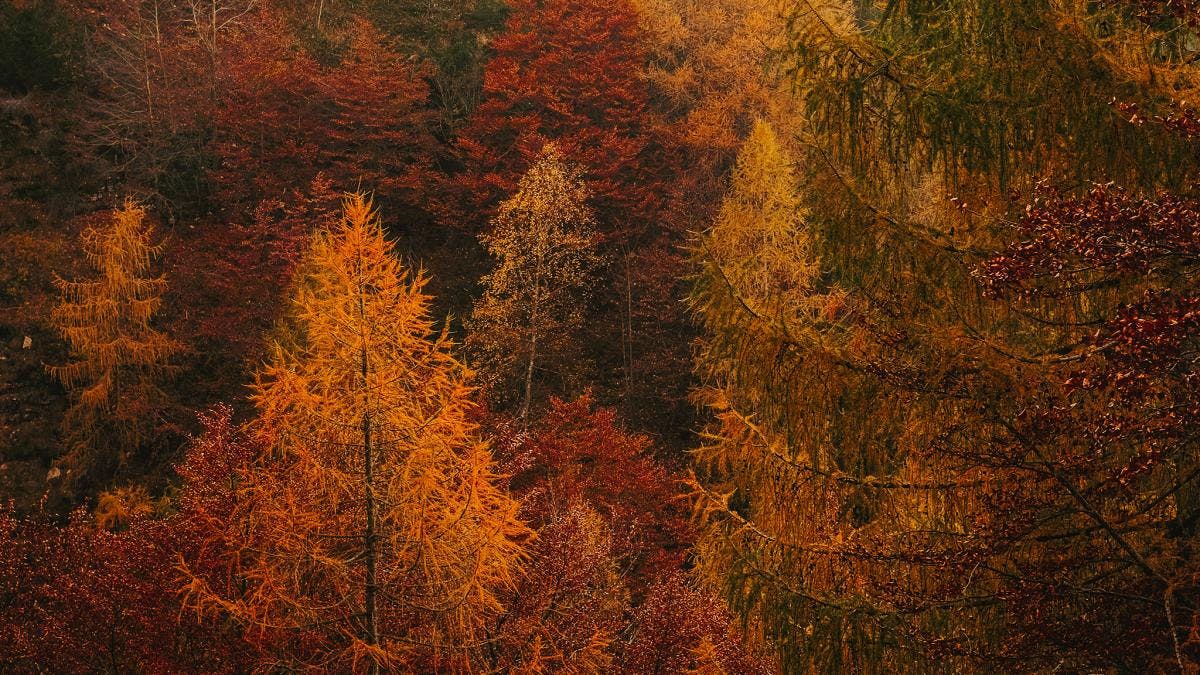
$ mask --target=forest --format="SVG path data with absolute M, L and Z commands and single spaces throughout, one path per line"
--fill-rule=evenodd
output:
M 1200 673 L 1200 444 L 1200 1 L 1163 0 L 0 0 L 0 673 L 762 673 Z

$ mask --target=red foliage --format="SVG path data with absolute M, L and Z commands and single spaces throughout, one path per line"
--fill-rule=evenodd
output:
M 425 105 L 430 94 L 422 72 L 393 49 L 388 40 L 367 21 L 354 21 L 347 29 L 348 46 L 338 65 L 325 67 L 296 45 L 285 19 L 264 7 L 253 21 L 245 22 L 224 55 L 221 105 L 214 111 L 212 148 L 220 161 L 212 176 L 218 187 L 217 200 L 225 210 L 236 215 L 255 207 L 261 200 L 284 200 L 294 186 L 308 184 L 322 171 L 339 191 L 374 190 L 378 201 L 386 203 L 397 200 L 415 204 L 411 191 L 418 183 L 416 175 L 427 163 L 433 142 L 429 130 L 433 118 Z
M 981 264 L 976 276 L 994 296 L 1059 298 L 1111 285 L 1123 275 L 1160 275 L 1175 266 L 1200 256 L 1200 200 L 1170 195 L 1149 199 L 1131 195 L 1113 185 L 1100 185 L 1081 197 L 1064 197 L 1045 187 L 1017 225 L 1020 241 Z
M 980 450 L 960 455 L 978 465 L 1012 469 L 1004 491 L 991 496 L 987 518 L 979 520 L 979 556 L 960 555 L 964 571 L 991 552 L 1025 545 L 1031 531 L 1044 533 L 998 594 L 1012 620 L 1005 653 L 1026 656 L 1065 644 L 1103 665 L 1132 669 L 1174 667 L 1197 657 L 1197 644 L 1186 636 L 1184 627 L 1196 623 L 1197 566 L 1190 547 L 1199 523 L 1196 444 L 1200 432 L 1200 301 L 1189 285 L 1200 262 L 1200 201 L 1180 196 L 1138 197 L 1110 186 L 1099 186 L 1080 198 L 1045 192 L 1018 224 L 1021 240 L 980 265 L 975 274 L 993 297 L 1010 299 L 1025 316 L 1036 316 L 1040 330 L 1052 329 L 1065 346 L 1041 358 L 1013 368 L 1009 376 L 1041 383 L 1023 388 L 1008 419 L 994 415 L 1004 430 Z M 1075 513 L 1081 525 L 1047 532 L 1047 513 Z M 1060 310 L 1080 297 L 1088 299 L 1081 317 Z
M 214 640 L 220 633 L 205 626 L 180 626 L 176 620 L 179 609 L 175 599 L 175 543 L 171 533 L 151 522 L 135 522 L 126 533 L 98 531 L 86 512 L 76 512 L 68 525 L 59 528 L 41 516 L 21 521 L 8 512 L 0 521 L 0 551 L 4 559 L 0 579 L 4 601 L 0 623 L 0 665 L 6 670 L 36 672 L 135 671 L 165 672 L 189 662 L 198 668 L 219 670 L 228 667 L 227 650 Z
M 198 417 L 204 432 L 190 443 L 185 459 L 175 470 L 185 482 L 177 497 L 178 515 L 175 520 L 202 535 L 223 528 L 234 506 L 237 473 L 254 460 L 259 452 L 233 420 L 231 407 L 220 405 Z M 207 535 L 196 540 L 208 540 Z
M 186 236 L 170 252 L 174 291 L 187 315 L 176 316 L 180 332 L 209 363 L 197 364 L 210 372 L 224 373 L 226 382 L 242 381 L 237 371 L 258 349 L 279 308 L 278 300 L 310 231 L 328 221 L 344 191 L 369 190 L 394 213 L 419 203 L 414 191 L 431 155 L 431 113 L 425 108 L 429 90 L 418 67 L 395 51 L 389 40 L 365 20 L 354 21 L 343 31 L 347 45 L 338 64 L 326 67 L 297 45 L 288 22 L 268 5 L 229 31 L 221 56 L 217 106 L 213 113 L 210 150 L 217 158 L 210 175 L 225 222 Z M 310 186 L 305 194 L 296 191 L 300 186 Z
M 513 193 L 521 176 L 548 141 L 556 141 L 566 157 L 585 166 L 586 179 L 596 194 L 596 206 L 604 233 L 611 236 L 628 228 L 645 227 L 644 219 L 654 211 L 657 197 L 653 172 L 655 150 L 647 123 L 647 93 L 638 73 L 644 61 L 636 15 L 626 0 L 515 0 L 505 31 L 491 45 L 494 55 L 486 67 L 482 102 L 460 133 L 459 145 L 467 170 L 456 179 L 464 203 L 452 217 L 469 230 L 481 229 L 499 200 Z
M 1144 113 L 1142 107 L 1134 103 L 1120 102 L 1115 104 L 1117 109 L 1128 122 L 1135 125 L 1141 125 L 1151 121 L 1162 126 L 1169 131 L 1187 139 L 1195 139 L 1200 137 L 1200 112 L 1182 103 L 1173 102 L 1169 112 L 1158 114 L 1150 114 Z
M 686 520 L 686 507 L 678 498 L 675 478 L 649 456 L 650 442 L 647 437 L 628 433 L 618 426 L 614 409 L 594 409 L 590 396 L 586 395 L 570 403 L 552 399 L 550 408 L 530 433 L 516 432 L 499 444 L 502 449 L 498 454 L 505 471 L 513 474 L 512 487 L 523 499 L 523 516 L 534 526 L 552 521 L 558 513 L 579 502 L 599 512 L 612 525 L 615 554 L 631 566 L 672 567 L 678 563 L 681 550 L 693 536 Z
M 1060 433 L 1077 441 L 1085 438 L 1099 445 L 1134 444 L 1141 449 L 1110 478 L 1125 486 L 1137 476 L 1159 465 L 1200 433 L 1200 359 L 1195 352 L 1200 321 L 1200 297 L 1174 288 L 1176 279 L 1200 263 L 1200 200 L 1169 195 L 1151 199 L 1136 197 L 1110 186 L 1098 186 L 1081 199 L 1048 195 L 1019 222 L 1024 239 L 982 264 L 976 274 L 994 296 L 1014 296 L 1023 300 L 1056 299 L 1127 284 L 1133 278 L 1144 289 L 1142 297 L 1119 305 L 1081 340 L 1090 355 L 1063 380 L 1065 400 L 1040 415 L 1036 431 Z M 1104 398 L 1107 404 L 1101 409 L 1079 404 L 1091 398 Z
M 307 184 L 315 174 L 321 142 L 327 130 L 328 113 L 320 109 L 326 98 L 321 95 L 321 67 L 311 56 L 296 47 L 289 27 L 281 16 L 264 7 L 253 20 L 242 26 L 225 51 L 222 77 L 221 104 L 214 110 L 212 150 L 220 161 L 210 175 L 217 187 L 216 200 L 226 212 L 245 213 L 263 199 L 284 199 L 291 187 Z
M 504 470 L 512 475 L 512 490 L 522 498 L 522 516 L 537 529 L 521 584 L 510 600 L 509 610 L 497 631 L 500 646 L 495 663 L 528 668 L 534 659 L 525 647 L 536 639 L 543 654 L 580 652 L 597 634 L 613 640 L 604 650 L 622 664 L 622 672 L 682 672 L 680 668 L 697 665 L 703 641 L 727 672 L 770 672 L 769 663 L 749 654 L 731 616 L 715 597 L 691 588 L 681 570 L 683 549 L 693 537 L 676 489 L 676 479 L 649 456 L 650 440 L 621 430 L 614 410 L 594 407 L 589 395 L 568 403 L 554 398 L 545 416 L 530 431 L 503 429 L 496 450 Z M 598 515 L 604 526 L 598 529 L 594 519 Z
M 234 372 L 225 372 L 230 381 L 241 381 L 236 370 L 262 349 L 263 336 L 278 316 L 281 305 L 280 299 L 288 287 L 294 267 L 300 260 L 310 232 L 333 221 L 339 211 L 341 196 L 323 174 L 319 174 L 305 192 L 292 192 L 287 200 L 266 200 L 258 204 L 249 225 L 233 224 L 182 234 L 173 241 L 166 254 L 173 306 L 187 308 L 185 315 L 176 314 L 173 333 L 193 345 L 197 354 L 213 361 L 204 366 L 210 370 L 234 367 Z
M 424 71 L 414 66 L 412 59 L 403 58 L 370 23 L 360 20 L 353 24 L 348 50 L 339 67 L 328 72 L 324 79 L 324 93 L 336 107 L 325 141 L 321 144 L 323 168 L 341 191 L 372 190 L 384 211 L 393 208 L 388 201 L 397 199 L 409 205 L 416 205 L 418 196 L 414 194 L 428 170 L 434 142 L 429 130 L 434 116 L 424 107 L 430 95 Z
M 693 589 L 682 574 L 672 574 L 655 582 L 633 616 L 633 638 L 625 648 L 621 658 L 622 672 L 641 673 L 720 672 L 746 674 L 776 672 L 776 666 L 770 658 L 747 647 L 736 627 L 736 619 L 716 596 Z
M 22 518 L 7 510 L 0 514 L 0 669 L 9 672 L 227 672 L 246 669 L 250 652 L 230 627 L 199 619 L 181 610 L 180 591 L 186 582 L 178 566 L 184 557 L 202 564 L 205 556 L 198 543 L 204 541 L 208 520 L 231 508 L 231 471 L 249 458 L 250 450 L 237 439 L 228 408 L 201 417 L 207 433 L 197 441 L 180 471 L 188 482 L 179 494 L 179 513 L 162 519 L 134 516 L 127 529 L 117 532 L 101 530 L 84 510 L 75 511 L 68 523 L 59 527 L 43 514 Z
M 493 670 L 536 671 L 538 663 L 548 661 L 559 667 L 576 665 L 573 661 L 598 639 L 606 643 L 623 627 L 630 598 L 616 566 L 611 533 L 602 529 L 596 521 L 596 514 L 581 503 L 575 503 L 545 517 L 528 552 L 529 561 L 516 589 L 507 600 L 506 611 L 495 630 L 495 646 L 488 650 Z

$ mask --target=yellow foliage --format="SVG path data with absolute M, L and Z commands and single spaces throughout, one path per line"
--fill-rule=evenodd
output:
M 153 419 L 161 393 L 153 383 L 168 369 L 168 361 L 180 348 L 179 344 L 150 325 L 160 307 L 167 283 L 164 277 L 151 275 L 152 260 L 160 253 L 143 207 L 128 199 L 105 226 L 88 228 L 81 236 L 87 260 L 95 271 L 93 279 L 81 281 L 56 280 L 62 299 L 51 315 L 51 322 L 69 345 L 76 361 L 48 369 L 76 398 L 64 419 L 64 430 L 71 444 L 78 467 L 86 472 L 92 465 L 118 462 L 141 443 Z M 117 456 L 84 457 L 89 454 L 109 453 Z M 100 447 L 115 441 L 115 448 Z
M 673 127 L 680 143 L 702 161 L 712 165 L 692 168 L 717 176 L 723 175 L 724 163 L 735 154 L 755 119 L 769 119 L 786 136 L 800 119 L 796 100 L 790 95 L 791 83 L 786 69 L 778 65 L 773 55 L 785 48 L 788 4 L 779 0 L 712 0 L 704 3 L 687 0 L 636 0 L 635 4 L 648 38 L 649 56 L 646 77 L 661 105 L 677 123 Z
M 759 121 L 745 143 L 732 175 L 732 187 L 722 204 L 716 221 L 704 238 L 703 247 L 709 263 L 718 266 L 720 275 L 734 293 L 755 313 L 770 318 L 790 318 L 782 315 L 810 305 L 819 273 L 814 257 L 812 237 L 803 224 L 806 214 L 796 189 L 796 179 L 789 161 L 769 125 Z
M 135 485 L 104 492 L 99 496 L 94 513 L 97 527 L 102 530 L 117 531 L 127 528 L 133 519 L 150 515 L 155 511 L 155 505 L 145 488 Z
M 517 192 L 501 205 L 490 232 L 481 239 L 497 263 L 496 268 L 482 279 L 486 292 L 475 305 L 470 324 L 471 333 L 467 344 L 488 384 L 499 385 L 522 381 L 524 393 L 520 403 L 520 415 L 527 417 L 533 395 L 534 376 L 543 361 L 559 357 L 556 365 L 567 365 L 574 333 L 581 325 L 587 286 L 598 261 L 592 250 L 594 217 L 586 203 L 589 194 L 581 179 L 579 169 L 566 162 L 555 144 L 549 143 L 521 180 Z M 492 392 L 503 391 L 506 387 L 496 386 Z
M 851 529 L 840 515 L 853 488 L 846 489 L 835 467 L 833 444 L 824 412 L 834 406 L 841 381 L 832 361 L 849 340 L 842 312 L 853 311 L 844 291 L 822 279 L 816 232 L 810 225 L 791 160 L 768 123 L 758 122 L 739 155 L 728 193 L 711 228 L 702 234 L 693 254 L 697 270 L 691 304 L 708 335 L 699 344 L 697 371 L 706 381 L 696 397 L 710 408 L 715 418 L 694 456 L 703 479 L 690 483 L 698 519 L 708 526 L 696 545 L 697 572 L 715 588 L 725 588 L 727 600 L 757 627 L 765 596 L 754 592 L 754 584 L 769 583 L 799 565 L 805 569 L 804 588 L 817 598 L 835 587 L 854 583 L 854 571 L 821 551 L 845 539 Z M 842 649 L 843 643 L 830 637 L 821 648 Z M 807 607 L 799 604 L 794 616 L 810 621 Z M 744 584 L 727 585 L 729 574 L 745 580 Z

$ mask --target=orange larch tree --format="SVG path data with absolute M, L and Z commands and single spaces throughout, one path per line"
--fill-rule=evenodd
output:
M 202 610 L 229 614 L 252 634 L 272 633 L 282 638 L 272 661 L 287 667 L 316 667 L 372 672 L 416 667 L 467 668 L 475 657 L 484 620 L 500 609 L 496 594 L 514 582 L 526 529 L 517 518 L 517 503 L 497 487 L 490 451 L 475 435 L 468 372 L 450 353 L 447 333 L 433 334 L 423 276 L 406 271 L 392 254 L 370 201 L 358 194 L 345 199 L 343 219 L 331 229 L 317 233 L 300 270 L 291 314 L 254 389 L 259 414 L 251 429 L 268 451 L 240 477 L 236 506 L 220 545 L 233 553 L 233 594 L 196 574 L 189 588 L 189 602 Z

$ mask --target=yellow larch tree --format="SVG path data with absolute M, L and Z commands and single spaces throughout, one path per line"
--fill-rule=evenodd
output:
M 860 561 L 836 555 L 836 545 L 854 534 L 853 509 L 860 481 L 838 453 L 839 439 L 831 436 L 825 412 L 851 389 L 832 362 L 842 346 L 854 338 L 841 319 L 847 295 L 822 277 L 817 230 L 811 226 L 792 161 L 767 123 L 758 122 L 738 157 L 729 192 L 713 225 L 700 236 L 692 258 L 697 271 L 690 303 L 706 333 L 699 343 L 697 373 L 705 381 L 697 396 L 715 415 L 695 455 L 697 478 L 692 486 L 705 530 L 696 545 L 699 574 L 761 633 L 759 637 L 785 651 L 790 668 L 798 672 L 859 670 L 879 637 L 871 613 L 854 604 L 858 580 L 869 572 Z
M 129 199 L 109 219 L 85 229 L 80 237 L 87 261 L 97 274 L 92 278 L 78 281 L 56 280 L 62 298 L 51 314 L 51 322 L 69 346 L 74 360 L 66 365 L 49 367 L 49 372 L 71 392 L 75 400 L 63 419 L 64 434 L 70 449 L 66 464 L 77 480 L 86 476 L 105 477 L 142 444 L 162 408 L 163 394 L 155 383 L 169 367 L 169 360 L 181 346 L 152 325 L 167 287 L 166 277 L 152 274 L 153 261 L 161 252 L 143 206 Z
M 702 269 L 697 297 L 705 297 L 714 302 L 721 298 L 737 298 L 738 310 L 771 320 L 787 320 L 796 318 L 788 315 L 818 306 L 825 298 L 814 293 L 820 274 L 814 251 L 813 235 L 804 222 L 805 214 L 791 160 L 768 122 L 758 121 L 743 147 L 732 175 L 732 187 L 722 203 L 713 226 L 704 233 L 699 244 L 698 259 Z
M 535 372 L 551 361 L 560 369 L 568 364 L 574 335 L 582 324 L 582 308 L 587 300 L 587 286 L 599 262 L 594 250 L 594 216 L 587 204 L 589 194 L 578 168 L 565 160 L 556 144 L 548 143 L 519 183 L 518 191 L 500 206 L 489 233 L 481 237 L 489 253 L 497 259 L 497 267 L 483 279 L 485 291 L 474 307 L 467 346 L 496 394 L 515 388 L 520 388 L 519 416 L 527 420 L 534 393 Z
M 483 624 L 501 609 L 496 594 L 515 583 L 527 530 L 517 517 L 517 503 L 499 487 L 490 451 L 476 436 L 468 370 L 452 356 L 446 332 L 434 332 L 423 275 L 410 273 L 396 260 L 369 199 L 355 194 L 345 200 L 343 218 L 330 230 L 317 233 L 301 269 L 288 323 L 256 383 L 254 397 L 259 413 L 251 428 L 267 453 L 241 476 L 237 505 L 222 544 L 232 550 L 234 580 L 223 593 L 212 581 L 194 577 L 187 594 L 198 609 L 231 615 L 253 633 L 283 636 L 277 666 L 373 672 L 419 669 L 470 670 L 481 646 Z

